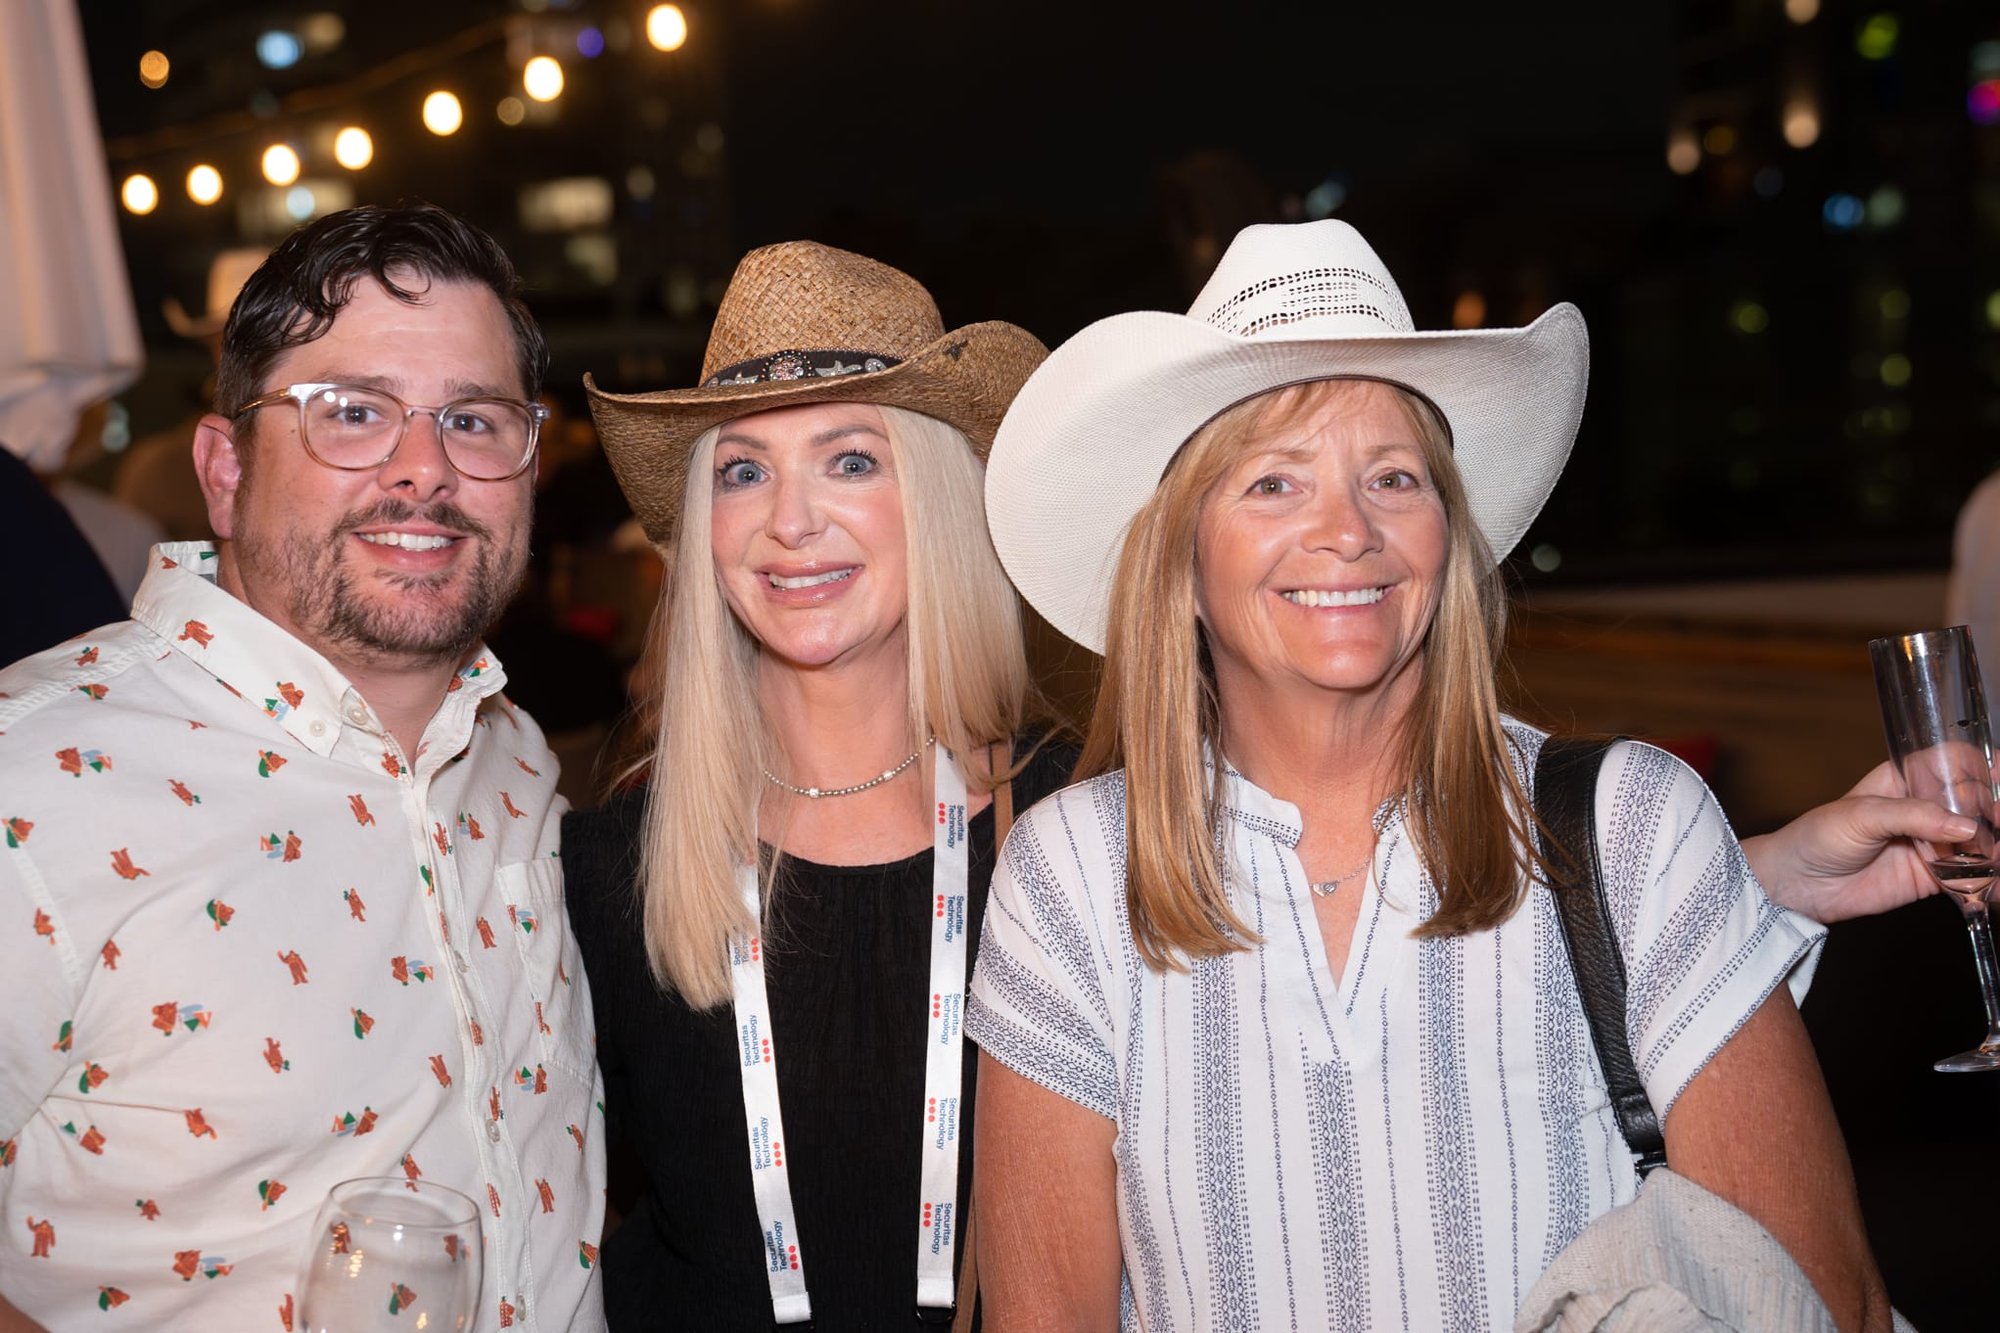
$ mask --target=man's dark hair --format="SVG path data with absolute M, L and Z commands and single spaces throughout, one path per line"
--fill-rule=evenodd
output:
M 482 230 L 446 210 L 425 203 L 393 207 L 364 206 L 329 214 L 297 230 L 278 245 L 240 290 L 224 329 L 215 390 L 215 410 L 231 419 L 266 388 L 261 382 L 280 353 L 322 337 L 351 298 L 355 282 L 371 277 L 398 299 L 413 304 L 422 300 L 431 282 L 468 282 L 485 286 L 499 298 L 513 330 L 517 367 L 527 398 L 538 397 L 549 359 L 544 337 L 519 295 L 520 282 L 508 255 Z

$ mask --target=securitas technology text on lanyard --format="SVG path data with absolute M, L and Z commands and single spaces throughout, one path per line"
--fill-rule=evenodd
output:
M 967 788 L 963 775 L 943 745 L 934 750 L 936 816 L 929 990 L 927 996 L 927 1053 L 924 1089 L 920 1219 L 917 1231 L 917 1306 L 943 1310 L 953 1306 L 953 1250 L 959 1223 L 956 1219 L 962 1062 L 960 1032 L 967 966 L 968 870 Z M 812 1316 L 792 1195 L 779 1095 L 772 1019 L 759 934 L 732 946 L 731 968 L 750 1162 L 775 1322 L 782 1324 L 807 1322 Z M 739 869 L 739 887 L 754 920 L 762 921 L 756 868 Z

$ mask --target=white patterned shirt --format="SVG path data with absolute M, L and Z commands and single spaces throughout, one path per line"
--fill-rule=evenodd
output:
M 989 1057 L 1116 1123 L 1117 1206 L 1125 1266 L 1123 1328 L 1150 1330 L 1402 1329 L 1462 1333 L 1508 1327 L 1533 1280 L 1590 1220 L 1636 1194 L 1636 1173 L 1611 1111 L 1548 890 L 1536 884 L 1520 910 L 1498 928 L 1447 940 L 1411 937 L 1438 901 L 1398 809 L 1387 808 L 1347 962 L 1334 981 L 1299 858 L 1300 813 L 1233 772 L 1227 776 L 1228 893 L 1262 945 L 1162 973 L 1146 968 L 1132 944 L 1124 892 L 1124 774 L 1101 776 L 1043 801 L 1017 823 L 994 881 L 965 1030 Z M 1628 1029 L 1637 1066 L 1659 1114 L 1783 979 L 1802 996 L 1824 931 L 1765 899 L 1710 792 L 1681 762 L 1650 746 L 1625 742 L 1612 748 L 1598 783 L 1597 824 L 1606 883 L 1629 972 Z M 1542 735 L 1509 722 L 1528 780 Z
M 0 672 L 0 1239 L 0 1293 L 50 1329 L 290 1330 L 311 1221 L 332 1185 L 355 1176 L 394 1176 L 450 1185 L 479 1203 L 486 1260 L 476 1329 L 601 1328 L 596 1260 L 605 1180 L 589 998 L 561 896 L 555 763 L 534 723 L 499 694 L 505 675 L 483 648 L 455 679 L 414 755 L 406 755 L 358 693 L 324 658 L 215 585 L 210 545 L 157 546 L 131 621 L 106 627 Z

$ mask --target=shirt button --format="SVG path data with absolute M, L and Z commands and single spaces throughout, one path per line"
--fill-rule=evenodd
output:
M 359 703 L 346 710 L 346 716 L 349 722 L 357 726 L 364 726 L 368 720 L 368 714 L 366 708 Z
M 469 971 L 469 965 L 463 953 L 454 948 L 453 953 L 454 964 L 460 973 L 465 973 Z
M 490 1141 L 497 1144 L 501 1136 L 501 1132 L 497 1121 L 489 1121 L 487 1127 L 487 1135 Z
M 315 720 L 310 724 L 309 731 L 314 736 L 322 736 L 327 728 L 324 722 L 320 720 Z

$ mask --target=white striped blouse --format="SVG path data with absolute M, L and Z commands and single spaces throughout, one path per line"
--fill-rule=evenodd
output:
M 1411 936 L 1438 900 L 1398 810 L 1387 809 L 1346 966 L 1334 981 L 1297 854 L 1300 814 L 1233 772 L 1227 777 L 1228 892 L 1262 944 L 1163 974 L 1146 968 L 1131 942 L 1124 892 L 1124 775 L 1083 782 L 1041 802 L 1015 825 L 993 886 L 965 1030 L 990 1057 L 1116 1123 L 1117 1207 L 1126 1270 L 1122 1326 L 1127 1330 L 1399 1329 L 1465 1331 L 1507 1328 L 1532 1281 L 1588 1221 L 1634 1196 L 1638 1181 L 1609 1106 L 1548 891 L 1537 883 L 1520 911 L 1497 929 L 1447 940 Z M 1824 930 L 1766 900 L 1711 793 L 1689 769 L 1662 750 L 1628 741 L 1612 748 L 1599 780 L 1597 821 L 1605 878 L 1629 971 L 1628 1020 L 1634 1059 L 1662 1118 L 1684 1086 L 1784 979 L 1803 997 Z M 1543 736 L 1510 721 L 1525 784 Z

